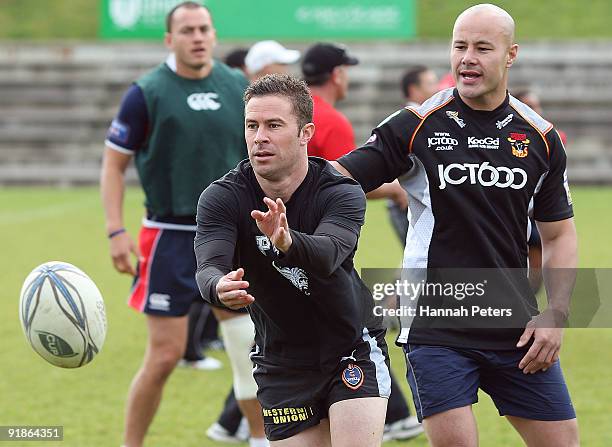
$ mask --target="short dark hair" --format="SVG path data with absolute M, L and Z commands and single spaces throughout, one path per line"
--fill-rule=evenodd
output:
M 248 52 L 248 49 L 242 48 L 238 48 L 233 50 L 226 55 L 224 60 L 226 64 L 230 67 L 235 68 L 240 68 L 244 67 L 245 63 L 245 58 Z
M 293 111 L 298 119 L 298 132 L 307 124 L 313 121 L 313 101 L 309 90 L 305 82 L 293 76 L 285 74 L 270 74 L 262 77 L 248 86 L 244 94 L 244 99 L 245 105 L 254 97 L 259 97 L 271 95 L 283 96 L 289 99 L 292 105 Z
M 308 86 L 312 86 L 315 87 L 324 85 L 332 76 L 332 75 L 331 71 L 330 73 L 323 73 L 318 75 L 310 76 L 306 76 L 305 75 L 304 80 Z
M 172 22 L 173 16 L 175 12 L 179 9 L 184 7 L 188 9 L 192 9 L 203 8 L 209 11 L 207 7 L 204 5 L 195 1 L 185 1 L 178 4 L 171 9 L 166 16 L 166 32 L 171 32 Z
M 429 68 L 423 65 L 418 65 L 408 69 L 402 77 L 401 82 L 402 94 L 408 99 L 408 91 L 411 86 L 415 85 L 419 85 L 421 81 L 420 76 L 423 72 L 429 71 Z

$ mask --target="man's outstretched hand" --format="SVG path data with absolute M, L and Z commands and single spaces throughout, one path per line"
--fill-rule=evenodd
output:
M 217 295 L 222 304 L 231 309 L 236 310 L 248 306 L 255 300 L 253 296 L 249 294 L 245 289 L 249 287 L 248 281 L 243 281 L 244 271 L 243 267 L 230 272 L 221 278 L 216 285 L 216 289 Z
M 263 201 L 268 207 L 268 212 L 264 212 L 257 210 L 251 211 L 251 217 L 255 220 L 260 231 L 269 238 L 273 245 L 281 251 L 287 253 L 292 243 L 291 235 L 290 234 L 286 214 L 286 208 L 282 200 L 279 198 L 274 201 L 266 196 Z

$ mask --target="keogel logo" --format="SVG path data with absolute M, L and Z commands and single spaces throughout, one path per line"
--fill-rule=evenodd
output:
M 364 379 L 364 375 L 362 369 L 357 365 L 349 363 L 342 373 L 342 379 L 345 384 L 349 389 L 356 390 L 362 386 Z
M 511 122 L 513 118 L 513 114 L 509 114 L 507 117 L 502 120 L 496 122 L 496 127 L 499 129 L 501 129 Z
M 50 333 L 42 331 L 37 331 L 41 343 L 46 350 L 55 356 L 60 357 L 73 357 L 77 355 L 72 349 L 68 343 L 60 337 Z
M 464 128 L 466 125 L 464 121 L 460 118 L 457 111 L 446 111 L 446 115 L 451 119 L 457 123 L 457 124 L 460 128 Z
M 435 146 L 435 151 L 450 151 L 454 149 L 454 146 L 458 146 L 458 140 L 451 137 L 449 133 L 443 132 L 434 132 L 434 137 L 428 137 L 428 148 Z
M 468 144 L 468 148 L 473 149 L 473 148 L 480 149 L 488 149 L 495 150 L 499 149 L 499 144 L 500 140 L 499 138 L 487 137 L 480 139 L 472 136 L 468 138 L 467 142 Z
M 115 25 L 120 28 L 132 28 L 138 21 L 141 15 L 142 9 L 142 0 L 111 0 L 109 6 L 109 11 L 110 17 Z
M 459 185 L 468 181 L 471 185 L 479 184 L 484 187 L 488 187 L 495 186 L 499 188 L 504 188 L 521 189 L 527 184 L 527 174 L 522 168 L 509 168 L 504 166 L 494 167 L 489 165 L 489 161 L 482 164 L 472 163 L 453 163 L 445 167 L 441 164 L 438 165 L 438 170 L 440 182 L 439 189 L 445 189 L 447 185 Z M 467 174 L 458 175 L 457 171 Z
M 210 92 L 212 93 L 196 93 L 192 94 L 187 98 L 187 102 L 190 108 L 197 111 L 206 110 L 217 110 L 221 107 L 220 103 L 215 100 L 218 99 L 218 94 Z

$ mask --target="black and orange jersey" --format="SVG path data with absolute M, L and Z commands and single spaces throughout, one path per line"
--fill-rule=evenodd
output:
M 463 102 L 455 89 L 446 89 L 433 96 L 421 106 L 404 108 L 391 115 L 375 128 L 365 145 L 338 160 L 368 192 L 401 176 L 409 194 L 409 228 L 403 263 L 404 269 L 444 269 L 448 268 L 523 269 L 527 268 L 528 240 L 530 229 L 528 213 L 531 206 L 536 221 L 557 221 L 572 217 L 573 213 L 566 172 L 566 156 L 562 142 L 553 126 L 528 107 L 509 95 L 499 107 L 491 111 L 473 110 Z M 516 345 L 518 329 L 499 336 L 459 334 L 449 331 L 410 331 L 411 319 L 403 319 L 398 343 L 435 344 L 491 349 L 508 349 Z

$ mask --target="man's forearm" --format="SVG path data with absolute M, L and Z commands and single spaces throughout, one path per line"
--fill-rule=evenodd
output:
M 194 251 L 197 263 L 196 280 L 199 289 L 203 299 L 212 304 L 223 306 L 218 297 L 216 288 L 217 284 L 221 278 L 232 270 L 232 260 L 234 249 L 234 243 L 222 240 L 211 240 L 204 242 L 198 239 L 198 232 L 194 245 Z
M 196 281 L 202 297 L 203 299 L 211 304 L 223 306 L 218 297 L 216 287 L 218 282 L 224 275 L 221 270 L 213 266 L 210 266 L 196 272 Z
M 576 234 L 570 231 L 559 235 L 559 236 L 547 241 L 543 241 L 543 277 L 548 299 L 548 307 L 553 310 L 560 312 L 567 318 L 569 312 L 570 300 L 574 288 L 576 277 L 576 269 L 578 260 Z
M 123 218 L 122 214 L 125 185 L 125 170 L 126 166 L 122 163 L 118 163 L 116 155 L 112 153 L 108 148 L 104 157 L 100 180 L 102 205 L 103 205 L 106 222 L 106 229 L 108 233 L 119 229 L 123 227 Z
M 297 266 L 321 276 L 328 277 L 337 269 L 352 252 L 357 240 L 357 235 L 350 231 L 339 227 L 334 227 L 334 235 L 322 234 L 309 235 L 292 230 L 291 233 L 293 242 L 288 252 L 279 258 L 279 264 L 284 265 Z

